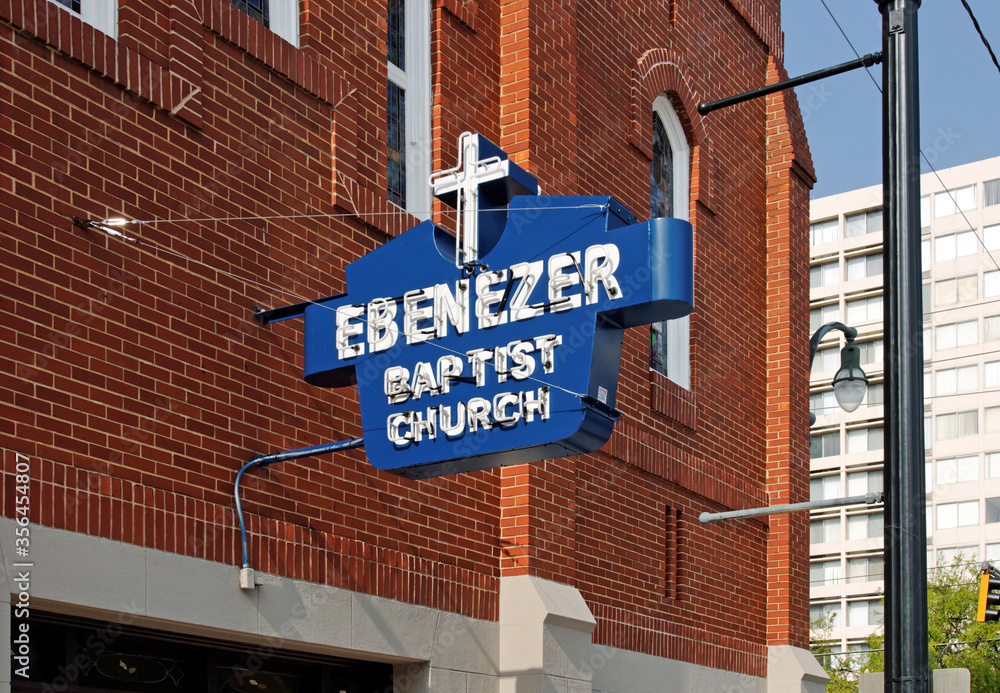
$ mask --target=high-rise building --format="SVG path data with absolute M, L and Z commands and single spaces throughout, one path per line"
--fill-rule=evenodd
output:
M 921 212 L 923 297 L 924 421 L 928 555 L 928 570 L 961 554 L 971 561 L 1000 558 L 1000 157 L 921 175 Z M 811 430 L 811 498 L 815 500 L 854 496 L 883 490 L 883 250 L 882 187 L 875 186 L 815 200 L 811 202 L 810 330 L 836 319 L 857 329 L 862 365 L 871 380 L 866 400 L 857 411 L 847 414 L 836 405 L 830 381 L 840 362 L 841 333 L 833 330 L 817 351 L 811 373 L 811 408 L 817 419 Z M 812 511 L 810 547 L 811 617 L 828 614 L 833 629 L 813 636 L 831 639 L 835 653 L 864 648 L 864 638 L 879 628 L 882 621 L 883 565 L 883 507 L 860 505 Z

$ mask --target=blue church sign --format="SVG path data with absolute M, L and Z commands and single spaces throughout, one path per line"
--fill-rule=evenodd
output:
M 411 478 L 425 478 L 591 452 L 605 445 L 620 414 L 615 407 L 624 328 L 685 316 L 693 310 L 692 227 L 685 221 L 663 218 L 641 223 L 612 197 L 533 196 L 538 184 L 491 143 L 475 135 L 464 135 L 459 167 L 443 174 L 433 183 L 437 195 L 460 208 L 458 239 L 427 220 L 346 267 L 347 293 L 303 304 L 295 314 L 305 317 L 305 380 L 322 387 L 358 386 L 366 455 L 375 467 Z

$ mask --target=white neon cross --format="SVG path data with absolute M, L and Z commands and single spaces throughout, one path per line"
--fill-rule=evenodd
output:
M 508 176 L 509 162 L 496 156 L 483 160 L 479 160 L 479 137 L 471 132 L 464 132 L 459 139 L 458 165 L 453 168 L 430 175 L 429 182 L 435 196 L 457 191 L 457 203 L 458 217 L 456 229 L 456 267 L 462 267 L 466 264 L 478 261 L 478 244 L 479 240 L 478 225 L 478 186 L 483 183 Z

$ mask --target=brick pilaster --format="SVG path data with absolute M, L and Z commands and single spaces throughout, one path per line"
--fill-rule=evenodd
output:
M 766 486 L 770 505 L 807 501 L 809 472 L 808 445 L 808 267 L 808 220 L 809 190 L 816 181 L 796 98 L 791 90 L 767 97 L 766 126 L 766 163 L 767 185 L 766 210 L 767 275 L 767 399 Z M 767 630 L 768 644 L 808 647 L 808 513 L 770 515 L 768 546 L 768 615 Z M 772 56 L 768 65 L 768 83 L 787 78 L 781 63 Z

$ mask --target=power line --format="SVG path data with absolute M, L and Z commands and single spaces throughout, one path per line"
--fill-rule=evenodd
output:
M 141 248 L 144 246 L 150 248 L 153 255 L 162 252 L 202 266 L 241 282 L 267 290 L 296 298 L 301 302 L 319 306 L 327 310 L 335 310 L 320 299 L 306 299 L 297 296 L 294 292 L 265 284 L 224 270 L 145 240 L 126 235 L 117 229 L 126 223 L 153 224 L 158 220 L 146 221 L 112 220 L 100 221 L 74 219 L 74 223 L 84 228 L 99 230 L 112 239 L 132 243 Z M 560 390 L 578 399 L 583 399 L 586 394 L 574 392 L 557 384 L 549 382 L 529 374 L 525 379 L 534 381 L 546 386 Z M 432 341 L 427 341 L 426 344 L 458 356 L 467 356 L 467 354 Z M 603 208 L 603 205 L 589 204 L 569 207 L 544 207 L 536 209 L 564 209 Z M 292 218 L 306 216 L 312 218 L 319 216 L 341 216 L 339 215 L 294 215 L 290 217 L 266 217 L 268 219 L 277 218 Z M 160 220 L 163 221 L 207 221 L 207 219 L 186 219 L 184 220 Z M 369 322 L 363 315 L 355 318 L 364 323 Z M 496 370 L 497 364 L 490 362 L 484 364 Z M 242 217 L 237 219 L 264 219 L 265 217 Z M 232 220 L 238 218 L 227 218 L 215 220 Z
M 274 215 L 257 215 L 218 217 L 174 218 L 138 220 L 140 219 L 112 218 L 103 220 L 73 219 L 80 225 L 95 226 L 112 235 L 121 235 L 102 227 L 120 227 L 128 225 L 147 225 L 189 223 L 253 221 L 266 221 L 312 219 L 357 218 L 359 213 L 349 212 L 345 213 L 329 213 Z M 400 209 L 396 211 L 380 212 L 367 212 L 364 216 L 408 216 L 438 214 L 446 215 L 459 215 L 458 210 L 441 210 L 410 213 Z M 587 204 L 583 205 L 559 206 L 519 207 L 516 211 L 540 211 L 585 209 L 589 208 L 602 209 L 607 205 L 597 204 Z
M 825 0 L 820 0 L 820 1 L 846 41 L 858 59 L 861 57 L 844 30 L 828 6 Z M 876 87 L 881 94 L 882 89 L 871 73 L 868 67 L 864 69 Z
M 1000 63 L 995 55 L 991 46 L 983 32 L 977 19 L 968 3 L 964 0 L 961 0 L 962 3 L 970 17 L 976 30 L 989 53 L 992 60 L 999 73 L 1000 71 Z
M 921 157 L 933 174 L 942 188 L 943 192 L 947 193 L 952 202 L 963 218 L 968 228 L 974 232 L 980 244 L 993 263 L 996 268 L 1000 270 L 1000 263 L 997 261 L 986 247 L 982 237 L 976 230 L 966 215 L 964 210 L 959 206 L 952 192 L 944 183 L 939 174 L 921 148 L 920 153 Z M 820 0 L 823 6 L 856 56 L 860 59 L 860 55 L 827 4 L 825 0 Z M 867 69 L 866 71 L 880 94 L 882 93 L 882 88 Z M 996 59 L 994 56 L 994 61 L 996 64 Z M 997 68 L 1000 69 L 1000 63 Z M 966 0 L 962 0 L 963 4 Z M 973 20 L 975 23 L 975 16 Z

